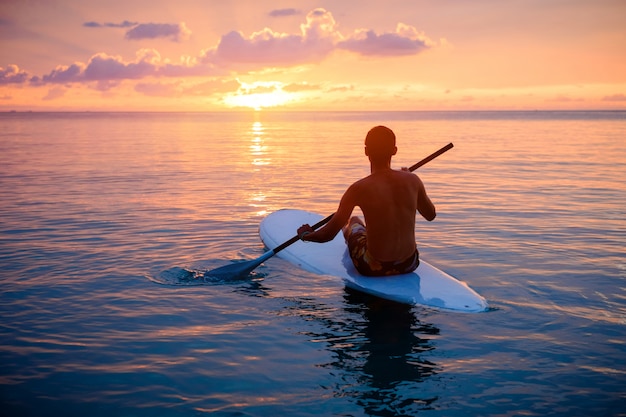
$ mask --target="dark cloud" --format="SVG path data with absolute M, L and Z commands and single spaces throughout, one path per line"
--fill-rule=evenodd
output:
M 343 49 L 363 55 L 370 56 L 391 56 L 414 55 L 424 51 L 432 47 L 432 42 L 423 35 L 418 33 L 413 27 L 400 24 L 395 32 L 391 33 L 376 34 L 373 30 L 361 31 L 358 32 L 348 39 L 337 44 L 338 48 Z
M 0 67 L 0 85 L 13 84 L 20 84 L 25 82 L 29 79 L 29 74 L 25 71 L 19 69 L 18 65 L 9 65 L 5 68 Z
M 269 12 L 269 16 L 274 17 L 285 17 L 297 15 L 301 14 L 301 11 L 293 8 L 286 8 L 282 9 L 276 9 Z
M 127 28 L 136 26 L 140 23 L 136 22 L 132 22 L 126 20 L 121 23 L 117 24 L 113 23 L 107 23 L 104 25 L 108 27 L 121 28 Z
M 41 83 L 46 84 L 50 83 L 53 84 L 59 84 L 70 83 L 84 80 L 82 74 L 83 76 L 84 65 L 76 63 L 69 66 L 60 66 L 53 70 L 48 74 L 43 76 L 41 79 Z M 40 81 L 37 77 L 35 81 Z
M 126 32 L 125 38 L 131 40 L 163 38 L 169 38 L 175 41 L 182 41 L 188 39 L 192 32 L 186 27 L 185 23 L 174 24 L 158 23 L 144 23 L 136 26 Z
M 122 21 L 124 22 L 118 23 L 100 23 L 93 21 L 89 22 L 85 22 L 83 25 L 84 27 L 97 28 L 107 27 L 110 28 L 127 28 L 137 26 L 139 23 L 126 20 Z
M 103 23 L 92 21 L 83 23 L 83 27 L 94 28 L 122 28 L 126 29 L 131 28 L 125 33 L 125 38 L 129 40 L 154 39 L 157 38 L 168 38 L 174 41 L 180 41 L 187 40 L 192 33 L 183 22 L 177 24 L 161 23 L 141 23 L 125 20 L 120 23 Z

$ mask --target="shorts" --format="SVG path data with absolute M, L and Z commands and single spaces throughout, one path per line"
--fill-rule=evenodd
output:
M 417 249 L 414 254 L 402 261 L 393 261 L 385 262 L 376 260 L 369 252 L 367 248 L 367 239 L 365 227 L 359 223 L 353 222 L 349 224 L 349 234 L 347 239 L 347 243 L 351 259 L 355 267 L 360 274 L 367 276 L 385 276 L 409 273 L 415 270 L 419 265 L 419 253 Z

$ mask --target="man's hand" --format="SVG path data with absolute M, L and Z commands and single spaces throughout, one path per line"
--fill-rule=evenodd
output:
M 297 230 L 297 234 L 302 241 L 306 241 L 305 237 L 309 234 L 313 233 L 314 229 L 308 224 L 304 224 L 299 228 Z

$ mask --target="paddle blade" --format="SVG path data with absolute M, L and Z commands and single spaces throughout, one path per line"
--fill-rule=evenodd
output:
M 254 260 L 234 263 L 227 265 L 205 272 L 205 276 L 209 276 L 217 278 L 221 280 L 232 280 L 245 278 L 255 269 L 266 260 L 274 255 L 275 251 L 271 250 L 266 252 L 260 257 Z

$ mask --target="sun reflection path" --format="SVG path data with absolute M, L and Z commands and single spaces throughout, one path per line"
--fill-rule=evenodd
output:
M 259 121 L 255 121 L 252 125 L 251 131 L 252 135 L 251 143 L 249 147 L 250 151 L 251 163 L 254 167 L 254 172 L 258 173 L 262 170 L 264 166 L 269 166 L 271 163 L 271 158 L 268 157 L 268 148 L 263 138 L 265 132 L 263 124 Z M 268 214 L 268 211 L 265 202 L 267 197 L 263 188 L 257 187 L 253 192 L 249 193 L 249 205 L 253 207 L 257 216 L 264 216 Z
M 253 138 L 251 142 L 250 149 L 250 153 L 252 157 L 252 164 L 256 167 L 255 171 L 259 171 L 261 166 L 268 165 L 272 162 L 267 156 L 267 148 L 262 137 L 264 133 L 264 129 L 261 122 L 257 121 L 253 123 L 252 130 Z

